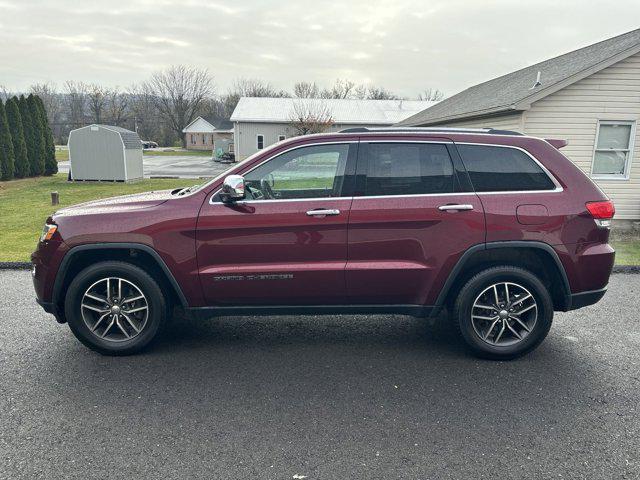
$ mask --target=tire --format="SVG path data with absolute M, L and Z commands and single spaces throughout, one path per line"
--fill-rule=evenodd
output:
M 167 320 L 168 310 L 163 292 L 156 281 L 142 269 L 129 263 L 116 261 L 108 261 L 95 264 L 79 272 L 68 287 L 65 299 L 65 313 L 70 329 L 80 342 L 89 348 L 104 355 L 128 355 L 140 352 L 156 338 Z M 109 296 L 112 300 L 104 301 Z M 114 295 L 106 295 L 109 291 Z M 121 303 L 121 299 L 128 300 Z
M 525 269 L 506 265 L 489 268 L 476 274 L 460 290 L 454 304 L 452 319 L 470 350 L 478 357 L 496 360 L 510 360 L 521 356 L 533 350 L 546 338 L 553 320 L 553 304 L 548 290 L 536 275 Z M 486 308 L 495 305 L 499 308 Z M 507 302 L 507 293 L 511 301 Z

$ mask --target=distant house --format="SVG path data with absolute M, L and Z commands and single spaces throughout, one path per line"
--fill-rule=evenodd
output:
M 227 121 L 216 122 L 212 123 L 199 116 L 188 125 L 182 131 L 185 136 L 186 148 L 190 150 L 213 150 L 214 142 L 221 139 L 233 140 L 233 126 L 231 122 Z
M 272 144 L 294 135 L 294 130 L 291 126 L 297 103 L 319 104 L 330 113 L 333 124 L 327 131 L 336 131 L 346 128 L 368 126 L 390 126 L 436 103 L 435 102 L 423 101 L 391 100 L 324 99 L 278 98 L 264 98 L 242 97 L 231 116 L 234 128 L 234 138 L 236 159 L 241 160 Z
M 616 208 L 616 219 L 640 220 L 640 140 L 637 125 L 640 115 L 640 29 L 638 29 L 522 69 L 472 87 L 400 122 L 399 126 L 489 127 L 512 130 L 543 138 L 561 138 L 570 142 L 561 151 L 589 175 L 614 201 Z

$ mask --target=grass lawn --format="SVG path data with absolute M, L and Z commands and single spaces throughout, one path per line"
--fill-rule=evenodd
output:
M 61 147 L 56 147 L 55 152 L 55 157 L 57 162 L 66 161 L 70 160 L 69 159 L 69 152 L 67 148 L 66 147 L 60 148 Z
M 616 265 L 640 265 L 640 239 L 629 240 L 625 239 L 626 240 L 612 240 L 611 243 L 616 251 Z
M 0 182 L 0 239 L 0 261 L 28 261 L 47 217 L 56 210 L 63 207 L 91 200 L 146 191 L 191 186 L 199 181 L 192 179 L 146 179 L 140 182 L 131 184 L 117 183 L 66 182 L 66 175 L 54 175 L 56 176 Z M 60 196 L 60 205 L 55 207 L 50 205 L 50 195 L 51 191 L 58 191 Z

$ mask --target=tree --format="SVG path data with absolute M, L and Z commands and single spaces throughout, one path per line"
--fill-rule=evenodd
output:
M 315 82 L 309 82 L 304 81 L 298 82 L 294 85 L 294 93 L 295 97 L 302 98 L 318 98 L 320 95 L 320 90 L 318 86 Z
M 353 81 L 347 80 L 337 79 L 333 86 L 329 89 L 325 89 L 321 92 L 320 97 L 327 99 L 345 99 L 354 98 L 356 91 L 358 87 Z
M 417 100 L 426 101 L 440 101 L 444 99 L 444 93 L 438 89 L 427 88 L 429 89 L 425 89 L 423 93 L 419 94 Z
M 35 156 L 33 160 L 30 159 L 31 173 L 34 176 L 39 176 L 44 174 L 45 170 L 46 149 L 45 136 L 45 129 L 36 98 L 32 93 L 27 98 L 27 103 L 31 117 L 30 119 L 33 126 L 33 138 L 35 143 L 34 150 Z
M 14 172 L 14 150 L 9 126 L 4 105 L 0 100 L 0 180 L 8 180 L 13 178 Z
M 68 127 L 74 128 L 78 128 L 85 125 L 85 113 L 87 101 L 87 94 L 88 86 L 81 82 L 66 81 L 65 86 L 65 105 L 67 112 L 67 119 Z
M 58 172 L 58 167 L 55 155 L 55 145 L 53 135 L 48 120 L 44 103 L 42 99 L 38 96 L 34 96 L 40 117 L 40 120 L 43 126 L 43 131 L 45 150 L 45 156 L 44 175 L 52 175 Z
M 290 95 L 284 90 L 277 91 L 270 83 L 257 79 L 251 79 L 241 78 L 234 81 L 232 88 L 223 96 L 222 100 L 224 107 L 226 118 L 230 118 L 241 97 L 287 97 Z
M 294 100 L 293 108 L 290 117 L 291 126 L 294 131 L 294 135 L 304 135 L 316 133 L 321 133 L 329 129 L 333 124 L 333 119 L 330 109 L 325 102 L 320 99 L 302 99 L 298 100 Z
M 64 110 L 63 106 L 64 96 L 57 91 L 57 86 L 53 83 L 43 83 L 39 84 L 35 84 L 30 87 L 30 92 L 39 97 L 43 101 L 48 123 L 54 136 L 60 143 L 64 143 L 64 138 L 68 132 L 67 125 L 63 118 Z
M 119 91 L 118 87 L 106 90 L 105 93 L 106 100 L 105 115 L 107 122 L 112 125 L 120 126 L 125 122 L 127 118 L 128 100 L 127 96 Z
M 24 130 L 20 112 L 19 103 L 18 98 L 14 97 L 7 100 L 5 107 L 7 118 L 12 140 L 14 153 L 14 178 L 23 178 L 29 176 L 29 166 L 27 149 L 24 134 Z
M 104 110 L 107 102 L 105 89 L 96 84 L 88 85 L 88 91 L 86 95 L 89 108 L 92 118 L 92 122 L 98 124 L 102 123 Z
M 396 95 L 382 87 L 369 87 L 367 94 L 367 99 L 376 100 L 398 100 L 401 98 Z
M 161 117 L 166 123 L 182 140 L 183 146 L 186 147 L 186 140 L 182 131 L 197 115 L 205 99 L 211 96 L 213 92 L 212 78 L 206 69 L 201 69 L 180 65 L 154 74 L 151 79 L 143 84 L 143 89 L 153 97 Z

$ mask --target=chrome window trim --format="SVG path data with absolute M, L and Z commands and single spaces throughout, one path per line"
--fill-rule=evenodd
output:
M 564 192 L 563 188 L 554 175 L 533 155 L 526 150 L 517 146 L 488 143 L 468 142 L 439 141 L 435 140 L 394 140 L 377 139 L 373 140 L 352 140 L 325 142 L 318 142 L 294 146 L 266 159 L 244 173 L 249 173 L 256 168 L 270 160 L 280 155 L 293 150 L 310 146 L 343 144 L 364 143 L 422 143 L 474 145 L 495 147 L 510 148 L 522 151 L 534 161 L 552 181 L 556 188 L 552 190 L 525 190 L 503 191 L 477 192 L 463 192 L 393 195 L 364 196 L 342 197 L 322 197 L 299 199 L 248 200 L 237 203 L 244 204 L 274 202 L 293 202 L 319 200 L 342 200 L 351 199 L 353 200 L 364 199 L 397 198 L 432 197 L 435 196 L 450 196 L 489 195 L 555 193 Z M 214 202 L 213 199 L 220 191 L 220 189 L 210 196 L 209 205 L 225 204 L 222 202 Z
M 479 195 L 488 194 L 502 194 L 525 193 L 548 193 L 561 192 L 564 190 L 562 186 L 553 174 L 532 154 L 526 150 L 520 147 L 511 145 L 505 145 L 489 143 L 467 142 L 455 142 L 456 145 L 468 145 L 483 146 L 507 148 L 518 150 L 524 153 L 534 161 L 543 171 L 552 182 L 556 188 L 551 190 L 525 190 L 480 192 L 475 192 Z M 464 164 L 464 159 L 462 159 L 462 160 Z
M 359 143 L 358 140 L 346 140 L 342 141 L 318 142 L 303 144 L 294 146 L 285 150 L 281 151 L 274 155 L 270 156 L 263 161 L 248 170 L 242 174 L 244 176 L 269 161 L 279 156 L 294 150 L 312 146 L 335 145 L 346 145 Z M 315 197 L 317 198 L 295 199 L 281 199 L 259 200 L 248 200 L 236 203 L 257 203 L 272 202 L 295 201 L 320 200 L 346 198 L 353 198 L 351 197 Z M 208 202 L 210 205 L 223 204 L 225 202 L 214 202 L 213 198 L 221 191 L 221 187 L 211 195 Z

